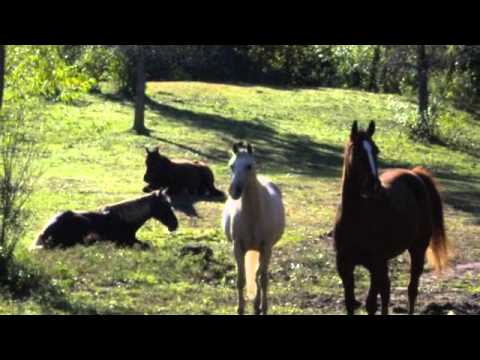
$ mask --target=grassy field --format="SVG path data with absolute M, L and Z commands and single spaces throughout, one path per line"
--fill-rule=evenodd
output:
M 432 170 L 441 183 L 446 204 L 448 234 L 456 249 L 452 271 L 440 280 L 428 271 L 422 281 L 419 312 L 452 310 L 457 313 L 478 311 L 474 304 L 480 295 L 479 268 L 475 263 L 480 257 L 480 167 L 472 147 L 421 144 L 411 141 L 396 120 L 399 114 L 415 111 L 415 103 L 396 96 L 330 89 L 282 89 L 197 83 L 151 83 L 148 87 L 146 125 L 151 131 L 150 136 L 138 136 L 129 131 L 132 124 L 133 105 L 110 95 L 86 96 L 77 105 L 45 104 L 42 139 L 46 152 L 39 162 L 43 172 L 29 206 L 32 216 L 18 252 L 20 259 L 43 274 L 48 290 L 39 290 L 24 298 L 12 297 L 4 290 L 0 296 L 0 314 L 236 314 L 235 268 L 230 245 L 225 239 L 220 227 L 223 204 L 202 202 L 195 205 L 200 218 L 190 218 L 179 210 L 180 230 L 172 236 L 157 222 L 150 221 L 139 234 L 139 238 L 153 244 L 152 250 L 122 249 L 106 244 L 55 251 L 27 252 L 36 235 L 52 216 L 62 210 L 94 210 L 104 205 L 142 195 L 145 146 L 160 146 L 161 151 L 171 157 L 207 161 L 216 174 L 218 186 L 225 191 L 229 185 L 228 161 L 231 144 L 238 140 L 248 140 L 256 146 L 261 173 L 273 179 L 284 190 L 289 228 L 271 260 L 271 314 L 343 314 L 343 291 L 335 270 L 332 240 L 326 235 L 332 228 L 340 193 L 340 183 L 343 147 L 354 119 L 366 126 L 371 119 L 377 122 L 377 142 L 382 151 L 381 167 L 408 167 L 423 165 Z M 474 146 L 480 143 L 480 122 L 466 114 L 455 112 L 455 119 L 441 118 L 440 128 L 445 138 L 466 139 Z M 392 262 L 393 297 L 392 306 L 394 312 L 403 313 L 407 306 L 408 260 L 406 256 Z M 214 252 L 214 262 L 208 262 L 202 257 L 180 257 L 181 248 L 188 244 L 207 244 Z M 367 290 L 368 275 L 360 268 L 356 273 L 359 297 L 363 299 Z

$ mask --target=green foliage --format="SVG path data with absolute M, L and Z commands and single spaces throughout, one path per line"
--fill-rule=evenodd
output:
M 374 46 L 366 45 L 341 45 L 339 46 L 333 46 L 332 49 L 333 60 L 337 70 L 338 78 L 338 82 L 342 87 L 349 88 L 367 89 L 373 56 Z
M 432 98 L 431 103 L 427 112 L 423 114 L 419 114 L 418 109 L 413 109 L 401 104 L 396 104 L 395 122 L 404 127 L 410 137 L 415 140 L 423 140 L 431 142 L 439 141 L 439 125 L 438 125 L 440 113 L 439 108 L 439 102 L 438 98 Z
M 81 47 L 79 56 L 74 63 L 75 67 L 83 74 L 88 74 L 91 78 L 95 79 L 96 83 L 103 82 L 112 82 L 120 86 L 123 79 L 123 75 L 126 70 L 125 58 L 120 54 L 118 50 L 114 48 L 101 45 L 88 45 Z
M 23 234 L 24 228 L 23 224 L 27 217 L 27 213 L 24 207 L 32 191 L 31 185 L 34 177 L 32 166 L 33 159 L 37 155 L 35 141 L 35 133 L 27 130 L 29 124 L 25 114 L 25 109 L 21 108 L 15 109 L 8 108 L 3 110 L 0 115 L 0 257 L 10 257 L 15 249 L 17 243 Z
M 39 177 L 34 162 L 41 154 L 38 143 L 41 139 L 38 133 L 39 114 L 33 109 L 28 107 L 24 104 L 18 104 L 14 107 L 9 104 L 0 111 L 0 287 L 7 287 L 11 293 L 21 297 L 28 294 L 32 287 L 38 280 L 31 271 L 18 262 L 15 256 L 15 251 L 27 228 L 27 224 L 31 214 L 28 208 L 28 203 L 33 191 L 33 184 Z
M 19 99 L 26 99 L 32 96 L 40 96 L 49 101 L 56 101 L 71 102 L 77 99 L 80 93 L 84 93 L 89 91 L 97 84 L 97 80 L 88 73 L 83 71 L 82 64 L 70 64 L 68 60 L 68 56 L 63 53 L 63 46 L 57 45 L 9 45 L 7 49 L 6 74 L 6 85 L 9 89 L 10 98 Z

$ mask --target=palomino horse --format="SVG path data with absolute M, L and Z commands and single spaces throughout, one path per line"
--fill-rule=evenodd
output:
M 223 213 L 223 225 L 227 238 L 233 242 L 238 271 L 238 280 L 237 284 L 239 300 L 238 314 L 243 316 L 245 306 L 244 289 L 246 284 L 248 300 L 255 300 L 254 307 L 256 315 L 267 315 L 268 309 L 267 291 L 268 285 L 268 269 L 273 247 L 282 237 L 285 227 L 285 212 L 281 192 L 274 184 L 263 178 L 257 178 L 255 161 L 252 146 L 241 143 L 233 146 L 233 157 L 229 163 L 233 177 L 229 192 L 229 196 Z
M 379 151 L 372 138 L 375 132 L 375 123 L 371 122 L 367 132 L 359 131 L 357 121 L 352 128 L 350 140 L 346 147 L 343 180 L 342 198 L 337 217 L 335 232 L 335 240 L 338 272 L 343 282 L 345 293 L 345 303 L 348 314 L 353 315 L 357 304 L 354 293 L 354 268 L 358 265 L 365 266 L 371 275 L 371 284 L 366 306 L 369 315 L 375 315 L 378 306 L 377 300 L 380 293 L 382 301 L 382 315 L 388 315 L 390 300 L 390 281 L 388 271 L 388 261 L 408 250 L 411 257 L 411 281 L 408 289 L 410 314 L 414 313 L 420 278 L 424 270 L 425 257 L 428 248 L 428 260 L 436 270 L 441 270 L 447 265 L 449 254 L 447 240 L 445 233 L 443 207 L 441 198 L 432 175 L 422 168 L 416 168 L 412 170 L 397 169 L 385 171 L 379 176 L 377 158 Z
M 178 221 L 165 197 L 158 191 L 147 196 L 115 205 L 109 206 L 98 212 L 80 212 L 66 211 L 56 216 L 45 228 L 38 237 L 33 248 L 44 248 L 67 247 L 97 241 L 112 241 L 120 245 L 131 246 L 141 243 L 136 239 L 136 233 L 149 219 L 154 218 L 166 226 L 172 232 L 178 228 Z

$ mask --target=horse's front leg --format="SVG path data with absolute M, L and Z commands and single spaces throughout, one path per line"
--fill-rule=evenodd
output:
M 345 304 L 348 315 L 354 315 L 357 304 L 355 297 L 354 290 L 354 273 L 355 265 L 350 259 L 346 259 L 345 257 L 337 255 L 337 270 L 343 284 L 344 290 Z
M 368 315 L 372 316 L 376 315 L 378 308 L 378 297 L 380 289 L 380 283 L 379 270 L 378 266 L 371 265 L 366 267 L 370 273 L 370 287 L 369 292 L 367 298 L 366 307 Z
M 234 246 L 234 251 L 237 264 L 237 280 L 238 302 L 238 315 L 244 315 L 245 311 L 245 305 L 244 290 L 246 283 L 245 259 L 245 252 L 236 243 Z
M 259 314 L 268 315 L 268 285 L 269 281 L 268 274 L 268 270 L 271 257 L 272 249 L 268 246 L 261 251 L 260 257 L 260 264 L 258 273 L 260 282 L 259 290 L 257 293 L 257 298 L 255 302 L 255 311 L 256 315 L 261 315 Z

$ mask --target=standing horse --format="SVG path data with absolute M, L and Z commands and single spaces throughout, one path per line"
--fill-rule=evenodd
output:
M 255 161 L 252 146 L 241 143 L 233 146 L 233 156 L 229 164 L 233 175 L 232 182 L 229 191 L 229 196 L 223 213 L 223 226 L 226 236 L 234 245 L 234 250 L 238 271 L 238 279 L 237 284 L 239 300 L 238 314 L 243 316 L 245 306 L 244 289 L 246 284 L 248 300 L 255 300 L 254 307 L 256 315 L 267 315 L 268 309 L 267 289 L 268 285 L 268 269 L 273 247 L 282 237 L 285 227 L 285 212 L 281 192 L 274 184 L 263 178 L 257 178 Z
M 409 301 L 409 314 L 414 314 L 420 278 L 424 270 L 425 256 L 428 250 L 428 260 L 436 270 L 442 270 L 448 263 L 449 252 L 445 231 L 442 201 L 433 177 L 425 170 L 418 167 L 412 170 L 399 169 L 389 170 L 379 175 L 377 157 L 380 152 L 372 138 L 375 132 L 375 123 L 371 122 L 367 132 L 359 131 L 357 121 L 352 128 L 350 140 L 346 146 L 341 204 L 338 211 L 334 237 L 337 256 L 337 266 L 345 291 L 345 303 L 348 315 L 353 315 L 357 304 L 354 292 L 354 270 L 357 265 L 365 266 L 371 275 L 371 283 L 366 306 L 369 315 L 375 315 L 378 307 L 377 300 L 380 293 L 382 301 L 382 315 L 388 315 L 390 300 L 390 281 L 388 271 L 388 261 L 408 250 L 411 257 L 411 281 L 408 289 Z
M 109 206 L 98 212 L 80 212 L 66 211 L 53 218 L 37 238 L 33 248 L 44 248 L 67 247 L 99 240 L 115 242 L 120 245 L 132 246 L 140 243 L 136 238 L 136 233 L 149 219 L 154 218 L 168 227 L 169 231 L 175 231 L 178 227 L 178 221 L 168 202 L 160 192 L 156 192 L 147 196 L 115 205 Z

